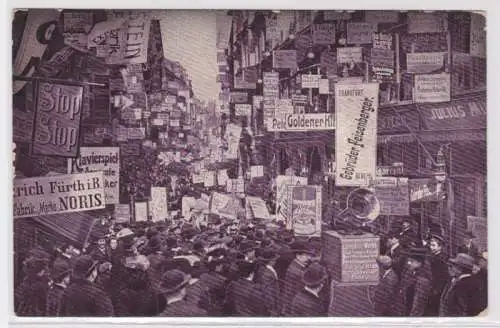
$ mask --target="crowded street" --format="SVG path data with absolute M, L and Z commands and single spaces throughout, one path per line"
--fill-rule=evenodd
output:
M 14 311 L 18 317 L 461 317 L 482 315 L 488 308 L 488 266 L 486 161 L 486 55 L 485 16 L 467 11 L 283 10 L 139 10 L 31 9 L 15 11 L 12 22 L 13 62 L 13 253 Z

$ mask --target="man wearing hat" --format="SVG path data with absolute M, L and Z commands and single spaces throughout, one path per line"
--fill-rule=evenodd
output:
M 274 266 L 278 256 L 274 250 L 270 248 L 268 248 L 261 251 L 258 258 L 259 265 L 255 277 L 255 281 L 263 287 L 264 295 L 264 301 L 271 316 L 277 316 L 279 309 L 279 281 L 277 273 Z
M 46 316 L 60 316 L 60 311 L 61 301 L 63 293 L 68 286 L 70 282 L 71 269 L 69 265 L 65 262 L 59 262 L 54 264 L 52 268 L 51 275 L 53 283 L 47 295 L 47 305 Z
M 390 233 L 387 238 L 387 252 L 384 254 L 388 256 L 392 259 L 392 267 L 396 274 L 400 277 L 405 266 L 405 258 L 401 254 L 403 248 L 400 244 L 400 237 L 398 233 Z
M 442 236 L 435 234 L 431 234 L 429 241 L 429 247 L 430 253 L 428 257 L 429 262 L 432 275 L 432 286 L 431 293 L 426 311 L 426 316 L 438 316 L 440 299 L 443 290 L 449 280 L 448 267 L 448 257 L 443 250 L 444 244 L 444 239 Z
M 291 250 L 295 255 L 295 259 L 290 264 L 285 275 L 283 288 L 281 292 L 281 314 L 286 316 L 290 314 L 291 303 L 296 293 L 304 288 L 302 280 L 302 276 L 314 255 L 314 253 L 307 243 L 298 241 L 291 245 Z
M 449 273 L 452 278 L 450 282 L 444 288 L 440 301 L 439 314 L 440 317 L 448 317 L 471 316 L 477 315 L 480 311 L 477 311 L 477 306 L 475 303 L 479 302 L 478 287 L 476 282 L 472 277 L 472 272 L 474 267 L 475 261 L 473 257 L 464 253 L 459 253 L 456 257 L 449 260 Z
M 328 276 L 325 268 L 321 264 L 314 262 L 305 270 L 301 278 L 301 280 L 304 286 L 294 297 L 291 303 L 291 309 L 287 316 L 308 316 L 306 317 L 322 316 L 326 315 L 326 309 L 320 294 L 327 281 Z
M 191 277 L 178 269 L 168 270 L 162 277 L 159 289 L 164 295 L 167 301 L 167 305 L 164 311 L 159 315 L 166 317 L 185 317 L 206 316 L 207 312 L 195 304 L 186 300 L 186 287 L 189 283 Z
M 399 279 L 392 267 L 392 258 L 386 255 L 382 255 L 377 257 L 376 261 L 380 269 L 380 280 L 376 288 L 374 295 L 374 308 L 375 316 L 380 316 L 384 317 L 389 316 L 395 316 L 394 304 L 394 300 L 398 286 Z
M 64 292 L 61 301 L 61 316 L 83 316 L 87 317 L 102 316 L 114 316 L 113 306 L 110 298 L 103 290 L 94 284 L 98 274 L 98 262 L 94 260 L 88 255 L 84 255 L 77 258 L 74 266 L 73 273 L 72 282 Z
M 254 279 L 255 275 L 256 264 L 243 260 L 237 262 L 240 278 L 230 283 L 226 290 L 225 311 L 227 315 L 244 316 L 269 316 L 269 313 L 264 302 L 262 302 L 264 295 L 261 285 L 256 283 Z
M 474 240 L 476 237 L 472 231 L 468 230 L 467 230 L 464 235 L 464 239 L 463 244 L 458 247 L 458 253 L 461 253 L 468 254 L 474 258 L 479 257 L 480 253 L 478 247 L 475 245 Z
M 399 316 L 423 316 L 429 299 L 432 285 L 431 284 L 431 274 L 429 268 L 425 264 L 428 250 L 425 248 L 417 248 L 412 248 L 403 250 L 402 255 L 407 257 L 406 268 L 403 273 L 398 291 L 398 294 L 396 298 L 397 314 Z
M 25 261 L 24 266 L 25 273 L 26 275 L 21 283 L 15 288 L 15 306 L 14 304 L 15 313 L 19 316 L 44 316 L 46 312 L 46 299 L 49 287 L 48 270 L 47 260 L 44 258 L 31 257 L 30 259 Z
M 404 248 L 415 247 L 419 247 L 421 246 L 421 242 L 417 235 L 412 228 L 412 220 L 409 218 L 405 218 L 402 223 L 401 229 L 398 234 L 399 234 L 399 239 L 401 244 Z

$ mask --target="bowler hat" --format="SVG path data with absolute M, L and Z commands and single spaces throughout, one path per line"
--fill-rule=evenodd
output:
M 168 270 L 161 278 L 161 281 L 158 287 L 159 292 L 170 294 L 178 291 L 188 284 L 190 279 L 190 276 L 186 274 L 182 271 L 178 269 Z
M 158 251 L 162 247 L 162 243 L 159 237 L 157 236 L 155 236 L 151 238 L 148 243 L 148 247 L 153 251 Z
M 422 262 L 424 261 L 425 257 L 428 253 L 428 249 L 427 248 L 417 247 L 413 247 L 408 249 L 403 249 L 401 253 L 402 255 L 406 255 L 409 258 L 411 258 L 419 261 Z
M 295 242 L 291 244 L 291 248 L 292 252 L 299 254 L 306 254 L 315 255 L 315 253 L 313 249 L 306 243 L 301 241 L 295 241 Z
M 82 255 L 77 258 L 75 263 L 74 266 L 74 273 L 76 276 L 85 277 L 89 275 L 96 267 L 98 263 L 98 261 L 92 259 L 90 256 L 86 255 Z
M 379 265 L 384 268 L 389 268 L 392 264 L 392 260 L 390 256 L 382 255 L 380 256 L 378 256 L 376 260 Z
M 266 248 L 261 251 L 258 257 L 258 260 L 266 262 L 275 260 L 279 257 L 278 256 L 274 250 L 269 248 Z
M 472 231 L 471 230 L 467 230 L 464 234 L 464 235 L 466 238 L 470 238 L 471 239 L 476 238 L 476 237 Z
M 316 262 L 314 262 L 305 270 L 302 276 L 302 282 L 307 286 L 317 286 L 323 283 L 327 280 L 328 275 L 327 277 L 326 269 L 320 264 Z
M 431 240 L 435 240 L 442 244 L 443 242 L 444 244 L 444 238 L 440 235 L 436 234 L 432 234 L 430 237 Z
M 463 269 L 472 270 L 474 266 L 475 262 L 475 259 L 471 256 L 467 254 L 463 253 L 459 253 L 456 257 L 449 260 L 449 263 Z

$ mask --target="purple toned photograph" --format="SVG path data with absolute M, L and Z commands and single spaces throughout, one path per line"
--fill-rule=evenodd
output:
M 14 312 L 17 317 L 469 317 L 486 315 L 488 306 L 486 43 L 486 13 L 478 11 L 354 10 L 223 10 L 22 9 L 12 11 L 13 237 Z

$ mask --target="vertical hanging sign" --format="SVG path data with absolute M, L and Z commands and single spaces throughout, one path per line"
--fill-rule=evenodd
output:
M 377 116 L 378 108 L 378 95 L 379 85 L 374 83 L 366 84 L 342 84 L 336 83 L 335 88 L 336 114 L 336 161 L 337 165 L 336 176 L 336 186 L 367 186 L 376 175 Z

